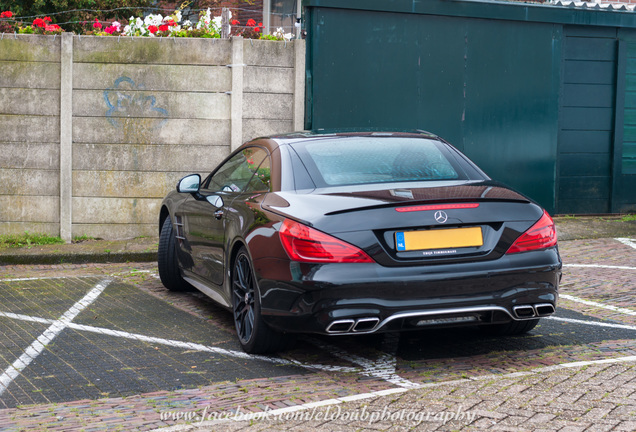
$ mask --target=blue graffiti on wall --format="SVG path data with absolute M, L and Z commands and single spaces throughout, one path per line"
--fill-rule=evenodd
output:
M 113 87 L 107 89 L 102 93 L 108 109 L 106 113 L 108 120 L 115 128 L 123 128 L 122 118 L 156 118 L 157 122 L 153 125 L 153 129 L 160 129 L 167 121 L 168 115 L 168 111 L 162 108 L 156 106 L 156 99 L 153 95 L 147 96 L 143 93 L 144 88 L 142 84 L 138 85 L 131 79 L 122 75 L 114 83 Z

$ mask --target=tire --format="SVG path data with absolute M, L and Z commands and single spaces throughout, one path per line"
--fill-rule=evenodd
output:
M 480 327 L 485 333 L 496 336 L 509 336 L 525 334 L 535 328 L 539 321 L 539 319 L 529 319 L 531 320 L 516 321 L 512 321 L 508 323 L 488 325 Z
M 192 291 L 193 287 L 184 280 L 181 275 L 177 260 L 175 239 L 174 232 L 170 217 L 166 217 L 161 230 L 158 249 L 158 269 L 161 282 L 168 290 L 177 292 Z
M 273 330 L 262 321 L 260 299 L 257 284 L 250 258 L 245 247 L 241 247 L 233 262 L 231 283 L 233 316 L 239 342 L 244 351 L 251 354 L 260 354 L 276 352 L 285 348 L 287 344 L 287 338 L 283 334 Z

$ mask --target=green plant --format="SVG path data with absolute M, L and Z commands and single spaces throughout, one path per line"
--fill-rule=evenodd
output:
M 628 215 L 624 215 L 621 220 L 624 222 L 635 221 L 636 221 L 636 214 L 626 214 Z
M 23 234 L 12 234 L 0 235 L 0 247 L 29 247 L 38 245 L 55 244 L 63 244 L 64 242 L 59 236 L 51 236 L 41 233 L 30 233 L 27 231 Z
M 86 241 L 95 240 L 95 238 L 84 234 L 85 235 L 77 236 L 73 237 L 72 243 L 78 243 Z
M 92 23 L 96 17 L 95 11 L 99 11 L 100 19 L 109 21 L 126 19 L 132 15 L 142 15 L 153 4 L 153 0 L 38 0 L 26 1 L 0 0 L 0 11 L 11 10 L 15 18 L 19 23 L 20 17 L 29 17 L 29 23 L 35 17 L 43 18 L 47 15 L 51 17 L 53 23 L 63 23 L 64 30 L 78 32 L 82 31 L 82 23 Z

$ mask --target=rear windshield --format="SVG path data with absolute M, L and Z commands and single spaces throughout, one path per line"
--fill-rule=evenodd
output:
M 386 137 L 348 137 L 350 138 L 317 140 L 293 145 L 316 182 L 328 186 L 377 183 L 419 181 L 449 180 L 466 179 L 465 175 L 443 144 L 437 141 L 420 138 Z

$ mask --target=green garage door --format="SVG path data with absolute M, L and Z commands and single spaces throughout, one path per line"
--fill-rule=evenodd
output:
M 558 151 L 559 151 L 557 212 L 562 214 L 609 213 L 611 208 L 612 163 L 614 142 L 614 114 L 616 81 L 617 34 L 614 28 L 564 27 L 564 49 L 563 80 Z

